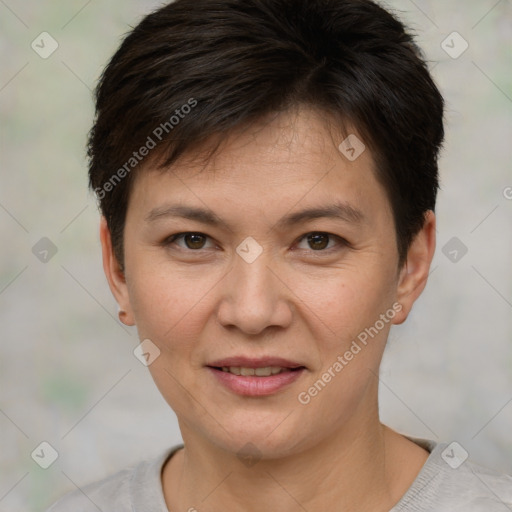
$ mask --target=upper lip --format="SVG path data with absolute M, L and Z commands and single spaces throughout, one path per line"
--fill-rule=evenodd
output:
M 214 367 L 234 367 L 257 368 L 271 367 L 294 368 L 304 367 L 304 365 L 294 361 L 278 357 L 267 357 L 253 358 L 242 356 L 235 356 L 222 359 L 219 359 L 207 364 L 207 366 Z

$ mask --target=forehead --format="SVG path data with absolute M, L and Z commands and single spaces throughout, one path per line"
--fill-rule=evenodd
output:
M 320 112 L 302 108 L 269 116 L 255 124 L 248 125 L 225 138 L 215 153 L 205 163 L 203 150 L 191 151 L 164 171 L 149 167 L 136 174 L 131 193 L 129 211 L 133 208 L 149 213 L 175 199 L 188 204 L 217 206 L 224 209 L 230 206 L 241 208 L 245 214 L 263 209 L 266 216 L 273 211 L 291 210 L 294 206 L 315 206 L 323 202 L 348 202 L 360 211 L 374 208 L 389 209 L 385 192 L 375 176 L 374 163 L 371 153 L 355 130 L 332 130 Z

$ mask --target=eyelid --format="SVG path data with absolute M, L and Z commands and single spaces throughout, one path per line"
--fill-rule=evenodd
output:
M 340 247 L 350 247 L 351 245 L 347 240 L 340 236 L 329 232 L 321 231 L 310 231 L 300 236 L 294 243 L 294 246 L 298 244 L 302 241 L 307 238 L 308 235 L 319 234 L 328 236 L 330 240 L 335 239 L 338 243 L 333 247 L 316 251 L 312 249 L 297 249 L 300 251 L 304 251 L 318 255 L 327 254 L 340 249 Z M 204 233 L 197 231 L 188 231 L 174 234 L 167 237 L 163 240 L 162 245 L 166 247 L 173 244 L 176 240 L 185 238 L 184 236 L 193 234 L 202 236 L 209 240 L 213 240 L 212 237 Z M 191 253 L 198 253 L 209 248 L 191 249 L 177 245 L 178 249 Z
M 302 241 L 302 240 L 306 239 L 308 235 L 316 234 L 317 235 L 324 235 L 328 236 L 330 241 L 334 239 L 338 243 L 334 246 L 329 248 L 316 251 L 312 249 L 297 249 L 300 250 L 304 250 L 310 253 L 317 255 L 328 254 L 332 252 L 340 249 L 340 247 L 349 247 L 350 243 L 342 237 L 329 232 L 323 231 L 311 231 L 300 236 L 297 240 L 294 245 L 296 245 Z
M 204 233 L 196 231 L 188 231 L 186 232 L 182 232 L 171 235 L 165 238 L 162 243 L 163 246 L 168 246 L 174 244 L 175 240 L 182 239 L 187 235 L 199 235 L 209 240 L 212 240 L 212 237 Z M 205 250 L 204 248 L 193 250 L 195 249 L 189 249 L 185 247 L 178 246 L 178 248 L 188 252 L 195 252 L 199 253 L 200 251 Z

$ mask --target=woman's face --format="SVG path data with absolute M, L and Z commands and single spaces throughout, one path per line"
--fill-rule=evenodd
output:
M 136 179 L 129 204 L 124 234 L 125 281 L 114 272 L 109 281 L 119 303 L 136 326 L 141 340 L 149 339 L 161 352 L 149 367 L 157 386 L 177 415 L 184 440 L 194 438 L 236 453 L 250 441 L 262 456 L 277 457 L 310 447 L 344 429 L 355 428 L 377 417 L 377 380 L 378 369 L 390 326 L 403 321 L 419 291 L 405 268 L 399 273 L 395 229 L 386 193 L 374 176 L 369 149 L 353 160 L 356 151 L 340 152 L 317 113 L 302 109 L 298 115 L 283 114 L 264 125 L 254 126 L 229 139 L 204 170 L 202 162 L 177 164 L 168 172 L 142 172 Z M 259 369 L 263 376 L 237 376 L 240 367 Z M 300 213 L 319 209 L 330 209 L 322 215 Z M 196 211 L 190 218 L 176 207 Z M 213 367 L 230 366 L 229 372 Z M 108 244 L 104 242 L 105 254 L 110 255 Z

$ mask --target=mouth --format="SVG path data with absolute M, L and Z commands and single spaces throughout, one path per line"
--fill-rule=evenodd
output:
M 248 367 L 228 366 L 224 366 L 220 367 L 210 366 L 210 368 L 228 373 L 239 376 L 247 376 L 268 377 L 272 375 L 280 374 L 286 372 L 291 372 L 306 368 L 302 366 L 292 368 L 275 366 L 257 367 Z
M 207 366 L 224 372 L 228 372 L 236 375 L 249 376 L 268 376 L 277 374 L 288 371 L 295 371 L 299 369 L 305 368 L 305 366 L 295 361 L 290 360 L 278 357 L 269 357 L 251 358 L 243 356 L 234 356 L 227 358 L 221 359 L 211 362 Z
M 264 358 L 254 359 L 243 357 L 233 357 L 216 361 L 206 366 L 223 386 L 236 394 L 248 396 L 264 396 L 273 394 L 294 382 L 302 375 L 307 368 L 299 363 L 281 358 Z

